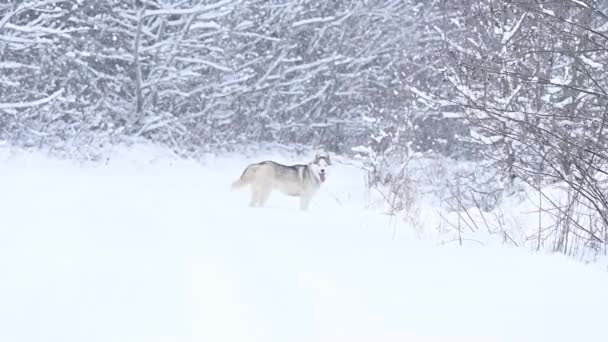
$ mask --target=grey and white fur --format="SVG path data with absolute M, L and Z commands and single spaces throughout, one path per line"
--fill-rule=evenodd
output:
M 316 155 L 313 161 L 307 164 L 285 165 L 272 161 L 264 161 L 247 166 L 238 180 L 232 184 L 232 190 L 240 188 L 250 184 L 252 189 L 251 199 L 249 205 L 253 207 L 257 206 L 262 207 L 266 202 L 273 191 L 276 190 L 286 195 L 300 197 L 300 210 L 307 210 L 312 199 L 326 179 L 327 169 L 331 164 L 329 155 Z

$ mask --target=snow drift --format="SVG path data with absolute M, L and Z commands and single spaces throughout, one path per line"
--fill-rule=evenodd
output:
M 414 238 L 410 228 L 401 224 L 395 241 L 388 216 L 365 208 L 362 170 L 338 162 L 308 213 L 297 210 L 297 200 L 273 194 L 266 208 L 247 208 L 247 192 L 230 193 L 229 186 L 246 164 L 260 157 L 208 157 L 201 161 L 180 159 L 155 149 L 123 150 L 103 163 L 83 165 L 24 152 L 0 154 L 0 205 L 0 339 L 4 341 L 454 341 L 606 341 L 605 314 L 608 304 L 608 273 L 557 255 L 533 254 L 522 249 L 495 247 L 440 247 Z M 303 161 L 292 156 L 263 155 L 286 163 Z

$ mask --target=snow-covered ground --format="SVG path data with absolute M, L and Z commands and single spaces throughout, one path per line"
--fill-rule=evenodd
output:
M 361 169 L 341 163 L 335 166 L 308 212 L 298 211 L 296 199 L 273 194 L 267 208 L 248 208 L 248 191 L 230 192 L 229 185 L 249 162 L 270 157 L 289 164 L 303 160 L 283 155 L 211 157 L 198 161 L 180 159 L 152 148 L 123 150 L 103 164 L 81 164 L 42 157 L 34 153 L 0 151 L 0 341 L 147 341 L 565 341 L 607 341 L 608 273 L 597 267 L 584 265 L 560 255 L 534 254 L 523 249 L 494 246 L 443 246 L 414 238 L 418 235 L 409 225 L 390 222 L 389 217 L 369 208 Z M 432 210 L 421 210 L 418 221 L 435 220 Z

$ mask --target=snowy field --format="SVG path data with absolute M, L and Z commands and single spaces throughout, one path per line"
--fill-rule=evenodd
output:
M 289 164 L 304 160 L 282 155 L 208 157 L 200 161 L 184 160 L 152 148 L 124 150 L 101 164 L 81 164 L 42 157 L 34 153 L 0 152 L 0 342 L 34 341 L 83 342 L 102 341 L 502 341 L 608 341 L 608 271 L 578 263 L 560 255 L 534 254 L 523 249 L 494 246 L 444 246 L 415 238 L 416 234 L 405 224 L 394 225 L 383 213 L 368 208 L 361 169 L 337 162 L 308 212 L 299 212 L 297 200 L 273 193 L 266 208 L 248 208 L 248 191 L 230 192 L 230 184 L 249 162 L 270 158 Z M 422 211 L 421 221 L 434 220 L 431 209 Z

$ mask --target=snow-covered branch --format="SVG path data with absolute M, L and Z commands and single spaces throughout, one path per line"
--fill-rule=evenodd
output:
M 180 15 L 198 15 L 216 10 L 229 5 L 236 5 L 242 1 L 238 0 L 222 0 L 212 4 L 204 5 L 194 6 L 190 8 L 171 8 L 155 10 L 150 10 L 145 13 L 145 17 L 159 16 Z M 204 19 L 210 19 L 227 14 L 223 12 L 214 12 L 216 13 L 204 17 Z
M 0 103 L 0 110 L 14 109 L 34 107 L 42 105 L 48 103 L 52 101 L 61 95 L 64 91 L 64 89 L 60 89 L 52 94 L 44 98 L 32 101 L 27 101 L 11 103 Z

